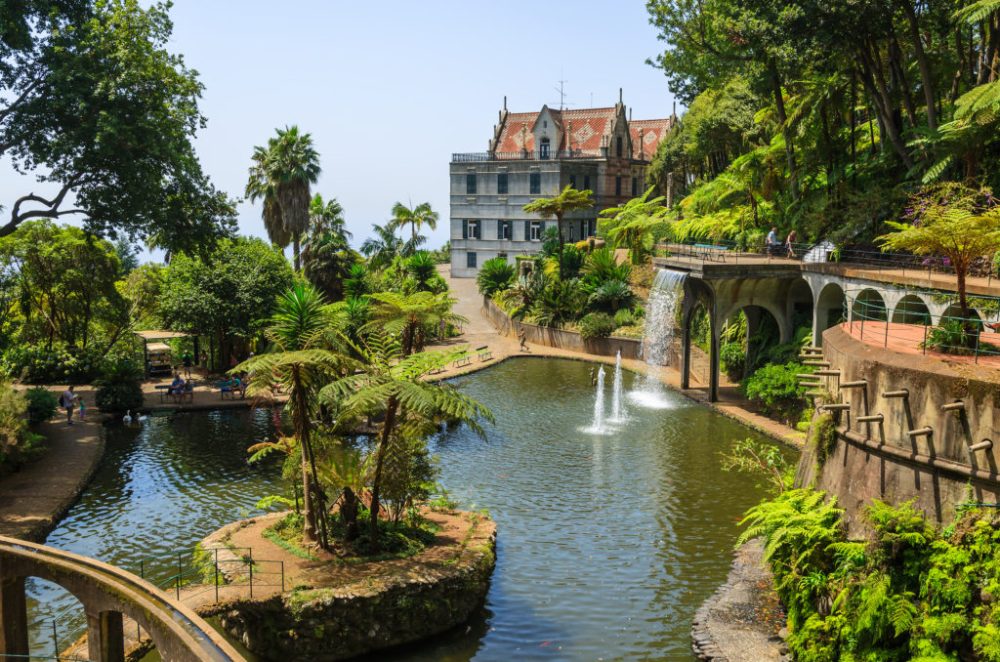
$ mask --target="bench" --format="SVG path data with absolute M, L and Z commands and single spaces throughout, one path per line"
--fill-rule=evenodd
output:
M 230 400 L 234 398 L 236 394 L 239 394 L 240 399 L 244 399 L 246 392 L 246 383 L 242 381 L 238 387 L 233 387 L 230 381 L 216 383 L 216 387 L 219 389 L 220 395 L 220 399 L 225 400 L 228 394 Z
M 726 254 L 729 250 L 729 247 L 711 244 L 694 244 L 694 248 L 701 252 L 701 253 L 707 260 L 717 259 L 721 261 L 725 261 Z
M 483 362 L 491 360 L 493 358 L 491 350 L 489 346 L 482 346 L 475 349 L 475 353 L 476 352 L 480 361 Z
M 181 403 L 186 398 L 193 404 L 193 400 L 195 383 L 192 381 L 187 381 L 180 392 L 173 392 L 171 385 L 158 385 L 154 387 L 158 391 L 160 398 L 161 404 L 168 398 L 177 403 Z
M 466 354 L 456 359 L 453 363 L 453 367 L 456 368 L 462 367 L 471 364 L 472 359 L 470 355 Z

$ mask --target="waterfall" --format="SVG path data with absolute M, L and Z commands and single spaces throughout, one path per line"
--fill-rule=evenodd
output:
M 642 344 L 642 354 L 647 364 L 660 366 L 668 364 L 676 323 L 676 314 L 683 297 L 683 286 L 687 273 L 666 269 L 659 269 L 654 279 L 646 311 L 645 329 Z
M 605 372 L 603 366 L 597 371 L 596 386 L 596 391 L 592 421 L 591 426 L 585 429 L 586 432 L 593 434 L 604 434 L 608 431 L 604 422 L 604 396 Z
M 683 299 L 683 286 L 687 273 L 668 269 L 659 269 L 655 276 L 646 310 L 645 327 L 642 345 L 642 355 L 648 365 L 657 367 L 669 364 L 670 352 L 673 342 L 678 307 Z M 650 408 L 667 408 L 672 405 L 667 399 L 662 384 L 653 376 L 647 374 L 643 379 L 637 391 L 630 393 L 630 397 L 642 406 Z
M 613 392 L 612 406 L 610 422 L 614 424 L 620 424 L 625 422 L 627 418 L 627 413 L 624 407 L 623 400 L 622 370 L 621 365 L 621 351 L 619 350 L 616 355 L 616 359 L 612 394 Z

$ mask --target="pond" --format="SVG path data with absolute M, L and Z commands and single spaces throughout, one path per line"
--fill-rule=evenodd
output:
M 563 359 L 518 359 L 454 381 L 464 392 L 488 405 L 498 418 L 484 442 L 465 427 L 447 431 L 432 439 L 432 451 L 440 458 L 441 482 L 465 508 L 487 509 L 498 524 L 497 566 L 484 609 L 467 627 L 420 645 L 380 655 L 377 659 L 421 660 L 573 660 L 626 659 L 691 660 L 689 633 L 693 612 L 726 578 L 742 512 L 763 496 L 748 477 L 719 471 L 719 456 L 734 440 L 758 436 L 744 427 L 675 393 L 667 393 L 656 411 L 628 402 L 628 419 L 609 434 L 590 434 L 595 397 L 590 364 Z M 100 558 L 133 570 L 138 557 L 160 557 L 168 571 L 170 553 L 193 545 L 212 530 L 251 511 L 258 498 L 275 490 L 277 467 L 246 467 L 243 448 L 274 430 L 270 412 L 181 414 L 148 421 L 140 431 L 110 431 L 108 452 L 97 477 L 78 504 L 49 539 L 50 544 Z M 64 624 L 76 603 L 55 601 L 55 609 Z M 626 371 L 623 390 L 638 388 L 640 380 Z M 612 381 L 608 374 L 606 396 L 610 408 Z

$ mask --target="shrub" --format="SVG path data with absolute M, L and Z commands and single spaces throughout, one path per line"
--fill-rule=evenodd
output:
M 89 383 L 99 375 L 102 357 L 92 350 L 81 350 L 55 344 L 51 349 L 36 345 L 19 345 L 9 349 L 3 356 L 4 371 L 22 382 L 32 384 L 75 383 Z
M 128 410 L 137 410 L 141 408 L 143 403 L 143 396 L 141 387 L 142 371 L 128 358 L 110 363 L 99 380 L 95 382 L 97 388 L 95 398 L 97 407 L 104 411 L 118 413 Z
M 627 283 L 623 281 L 614 280 L 602 283 L 589 297 L 588 304 L 593 307 L 613 313 L 623 308 L 629 308 L 635 301 L 635 295 Z
M 581 319 L 579 323 L 579 331 L 582 338 L 586 340 L 608 337 L 614 331 L 617 326 L 614 319 L 606 313 L 597 312 L 588 314 Z
M 575 319 L 583 307 L 584 297 L 577 280 L 554 281 L 548 283 L 534 302 L 532 306 L 531 312 L 536 322 L 542 326 L 559 326 L 568 321 Z
M 614 316 L 615 325 L 619 327 L 624 326 L 632 326 L 636 324 L 638 320 L 638 318 L 632 310 L 623 308 L 618 310 Z
M 410 256 L 406 261 L 406 270 L 409 275 L 415 279 L 421 288 L 436 274 L 436 265 L 430 254 L 426 251 L 419 251 Z
M 477 276 L 477 284 L 480 293 L 486 296 L 491 296 L 496 292 L 508 289 L 514 281 L 515 269 L 513 265 L 509 264 L 506 258 L 500 257 L 495 257 L 483 263 Z
M 562 259 L 562 263 L 563 277 L 568 279 L 577 277 L 583 264 L 584 258 L 584 254 L 572 244 L 565 244 Z
M 943 353 L 958 354 L 970 354 L 970 336 L 961 320 L 955 319 L 946 319 L 938 326 L 933 327 L 928 331 L 927 340 L 920 346 L 939 351 Z
M 618 265 L 613 251 L 607 247 L 592 251 L 587 257 L 581 271 L 586 282 L 596 287 L 607 281 L 622 281 L 628 283 L 632 272 L 632 266 L 627 262 Z
M 29 431 L 27 425 L 28 400 L 25 395 L 7 384 L 0 382 L 0 474 L 15 470 L 24 463 L 44 452 L 44 438 Z
M 795 362 L 790 362 L 783 364 L 772 364 L 762 367 L 744 381 L 742 387 L 746 396 L 760 405 L 767 415 L 786 421 L 797 420 L 806 404 L 804 399 L 807 388 L 798 382 L 797 374 L 813 372 L 811 368 Z
M 58 399 L 54 394 L 44 387 L 36 387 L 30 389 L 25 392 L 25 396 L 27 403 L 27 413 L 29 422 L 34 424 L 46 421 L 52 418 L 58 407 Z
M 746 350 L 741 342 L 730 342 L 722 345 L 720 351 L 720 362 L 722 371 L 726 374 L 730 381 L 737 382 L 743 378 L 746 361 Z

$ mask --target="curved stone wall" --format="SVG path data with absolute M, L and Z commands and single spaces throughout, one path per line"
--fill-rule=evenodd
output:
M 941 523 L 953 519 L 956 505 L 967 500 L 990 503 L 1000 500 L 997 449 L 991 442 L 1000 443 L 1000 372 L 973 365 L 953 364 L 917 355 L 902 355 L 858 342 L 837 326 L 824 332 L 823 353 L 832 374 L 821 377 L 834 402 L 848 407 L 832 411 L 837 422 L 837 438 L 820 468 L 815 447 L 808 449 L 802 456 L 798 480 L 801 485 L 815 477 L 817 487 L 833 492 L 847 512 L 850 528 L 860 531 L 863 506 L 875 498 L 897 504 L 913 498 L 927 516 Z M 882 420 L 858 421 L 859 417 L 880 415 Z
M 417 562 L 408 571 L 380 577 L 362 577 L 355 581 L 331 587 L 300 589 L 262 600 L 236 601 L 218 612 L 223 627 L 250 650 L 266 659 L 279 660 L 339 660 L 420 640 L 446 631 L 465 622 L 484 602 L 495 563 L 496 526 L 489 518 L 481 518 L 475 523 L 453 559 L 446 562 L 420 562 L 420 555 L 412 558 Z M 320 571 L 314 579 L 322 580 Z

